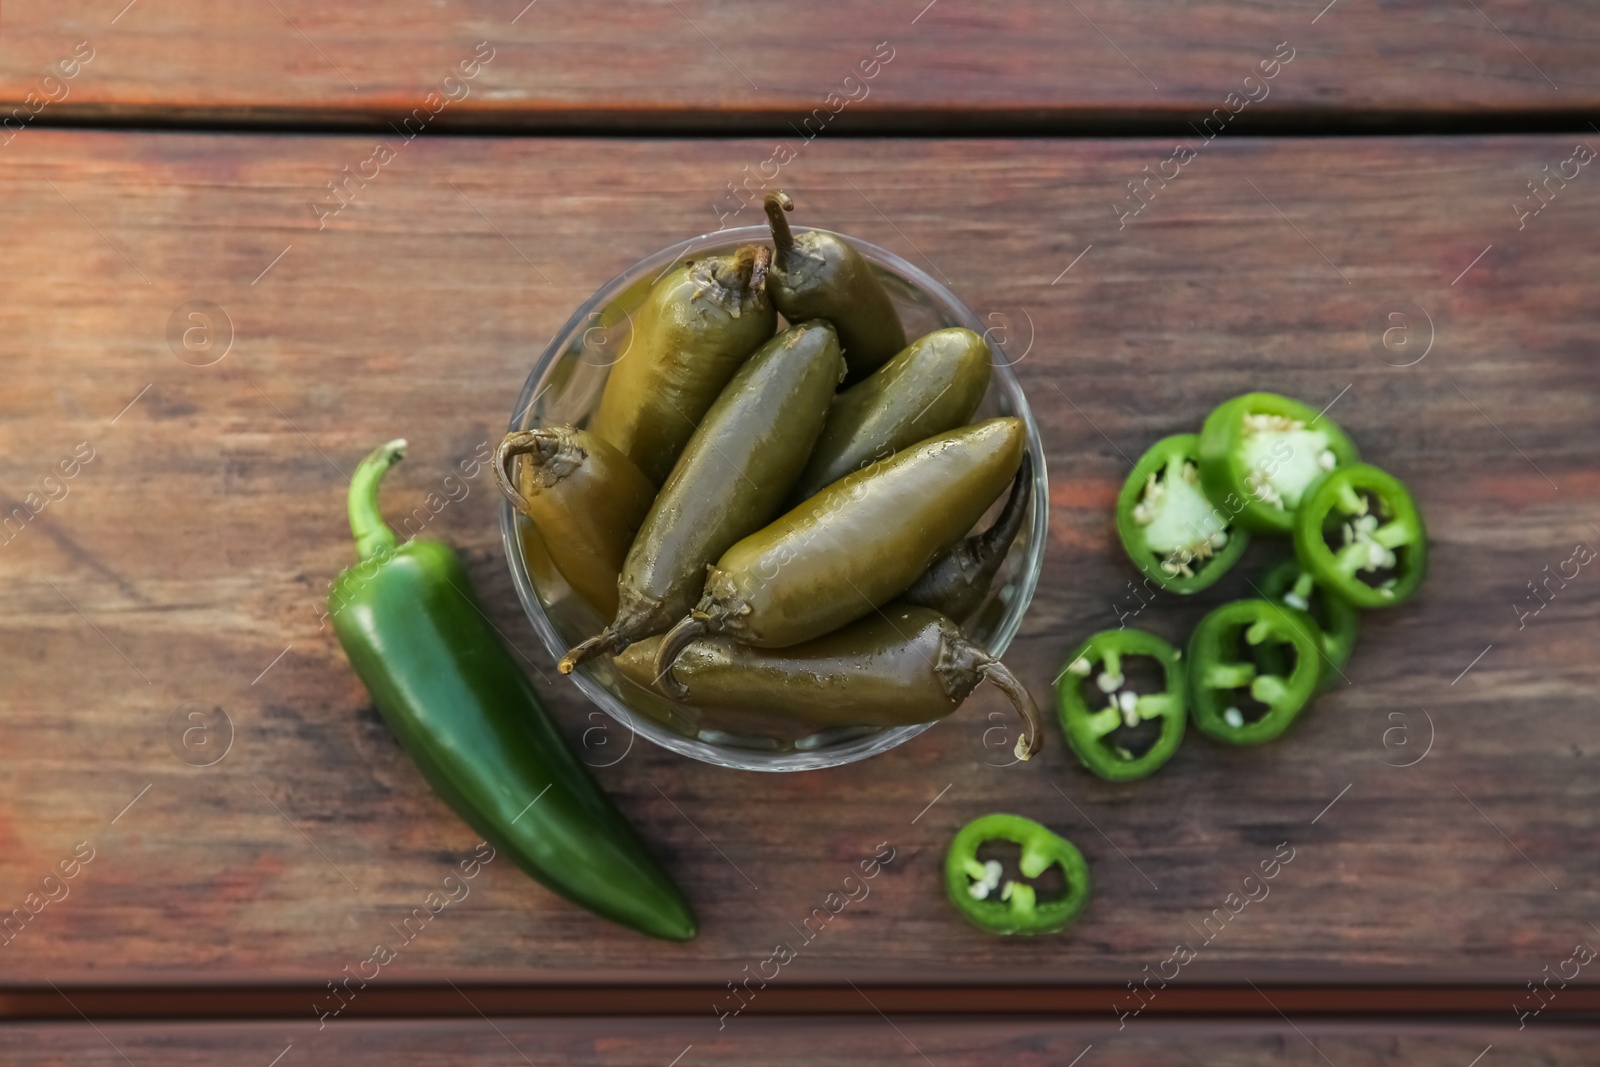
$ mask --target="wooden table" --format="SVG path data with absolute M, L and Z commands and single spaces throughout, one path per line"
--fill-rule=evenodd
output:
M 1600 935 L 1596 576 L 1586 567 L 1539 607 L 1529 589 L 1600 538 L 1594 228 L 1600 216 L 1594 153 L 1594 6 L 1277 5 L 824 3 L 810 32 L 745 3 L 371 5 L 343 13 L 280 0 L 238 12 L 195 3 L 7 4 L 0 23 L 0 113 L 67 91 L 0 137 L 4 205 L 0 504 L 25 509 L 0 539 L 5 714 L 0 717 L 0 910 L 21 906 L 61 861 L 90 854 L 67 889 L 0 947 L 0 1008 L 8 1062 L 178 1062 L 305 1056 L 312 1062 L 671 1062 L 791 1062 L 923 1054 L 933 1062 L 1083 1062 L 1402 1063 L 1586 1062 L 1600 990 L 1592 970 L 1538 1000 L 1527 990 Z M 795 151 L 778 178 L 814 220 L 888 246 L 943 279 L 985 319 L 1025 383 L 1045 440 L 1052 508 L 1045 578 L 1008 662 L 1041 697 L 1073 642 L 1122 618 L 1175 639 L 1274 555 L 1264 542 L 1216 592 L 1139 611 L 1107 516 L 1132 457 L 1234 393 L 1264 386 L 1330 409 L 1373 461 L 1409 481 L 1431 526 L 1434 572 L 1414 606 L 1368 620 L 1349 678 L 1279 745 L 1244 752 L 1191 740 L 1161 776 L 1118 788 L 1088 778 L 1058 741 L 1033 766 L 1006 767 L 986 731 L 998 699 L 981 692 L 956 718 L 884 756 L 828 772 L 760 777 L 692 763 L 625 736 L 556 675 L 516 603 L 499 546 L 495 492 L 481 471 L 427 529 L 461 548 L 492 620 L 524 655 L 563 729 L 699 906 L 704 932 L 689 946 L 662 946 L 601 923 L 496 864 L 336 1016 L 328 988 L 469 853 L 476 838 L 432 796 L 378 719 L 319 614 L 327 583 L 352 557 L 341 506 L 351 465 L 378 440 L 404 433 L 413 448 L 386 491 L 386 507 L 408 513 L 502 428 L 531 361 L 579 302 L 634 259 L 741 214 L 728 185 L 758 175 L 780 141 Z M 939 862 L 956 827 L 990 810 L 1017 810 L 1055 825 L 1084 848 L 1098 881 L 1094 905 L 1069 937 L 1004 942 L 969 931 L 941 900 Z M 747 1006 L 729 990 L 813 913 L 857 860 L 893 848 L 869 898 L 836 915 Z M 1294 855 L 1268 898 L 1216 921 L 1244 874 L 1282 848 Z M 396 158 L 337 205 L 328 193 L 382 138 Z M 1198 958 L 1154 997 L 1129 992 L 1184 941 Z M 203 353 L 172 340 L 197 307 L 217 330 Z M 1181 142 L 1196 153 L 1171 179 L 1128 192 Z M 94 53 L 69 80 L 41 81 L 82 40 Z M 441 80 L 486 41 L 493 55 L 469 82 Z M 208 715 L 210 750 L 181 742 L 189 711 Z M 438 105 L 426 129 L 409 140 L 388 125 Z

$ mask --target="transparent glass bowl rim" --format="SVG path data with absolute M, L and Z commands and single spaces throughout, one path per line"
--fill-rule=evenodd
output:
M 1033 458 L 1033 504 L 1029 546 L 1015 592 L 996 631 L 985 644 L 989 654 L 1001 657 L 1015 636 L 1034 595 L 1041 569 L 1048 525 L 1048 482 L 1041 437 L 1019 380 L 1006 359 L 998 357 L 981 320 L 949 290 L 925 272 L 887 249 L 853 236 L 843 235 L 865 258 L 928 295 L 943 314 L 984 337 L 993 354 L 993 381 L 1004 403 L 1025 423 L 1028 450 Z M 933 723 L 894 727 L 821 749 L 772 752 L 721 745 L 679 734 L 639 713 L 581 669 L 568 677 L 591 702 L 613 719 L 668 750 L 711 764 L 741 770 L 776 772 L 815 770 L 856 762 L 887 751 L 928 729 Z M 515 406 L 508 431 L 521 430 L 546 379 L 591 316 L 648 273 L 662 272 L 678 258 L 715 248 L 769 240 L 770 234 L 766 226 L 747 226 L 708 232 L 673 245 L 643 258 L 605 284 L 578 308 L 552 339 L 531 370 Z M 502 540 L 517 593 L 528 619 L 551 656 L 560 657 L 569 646 L 545 611 L 522 555 L 515 508 L 502 498 L 500 506 Z M 794 225 L 797 234 L 814 228 Z

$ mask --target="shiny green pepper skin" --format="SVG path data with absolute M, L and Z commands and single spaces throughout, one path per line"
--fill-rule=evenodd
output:
M 959 622 L 966 622 L 982 604 L 1026 517 L 1031 496 L 1032 457 L 1025 453 L 1003 510 L 988 530 L 971 536 L 932 563 L 900 599 L 906 603 L 925 606 Z
M 693 707 L 724 712 L 759 710 L 818 728 L 857 726 L 891 727 L 937 721 L 955 711 L 979 683 L 987 679 L 1007 695 L 1023 720 L 1025 732 L 1016 752 L 1024 760 L 1036 752 L 1042 737 L 1040 715 L 1025 687 L 1000 662 L 967 639 L 956 624 L 932 610 L 896 602 L 828 635 L 780 650 L 759 649 L 725 637 L 703 637 L 687 644 L 674 664 L 674 675 L 686 688 L 679 700 Z M 615 659 L 618 669 L 641 686 L 653 686 L 659 639 L 650 639 L 629 649 Z
M 905 331 L 888 296 L 867 261 L 840 236 L 819 229 L 793 234 L 784 213 L 793 209 L 792 200 L 779 189 L 768 193 L 763 204 L 771 226 L 775 252 L 767 285 L 776 308 L 791 322 L 820 317 L 834 323 L 850 372 L 850 381 L 859 381 L 907 346 Z
M 989 347 L 980 336 L 966 328 L 936 330 L 912 343 L 861 382 L 841 393 L 833 402 L 825 428 L 792 496 L 797 504 L 838 479 L 917 442 L 968 423 L 989 386 L 991 364 Z
M 618 606 L 617 579 L 628 551 L 656 495 L 656 488 L 634 463 L 605 440 L 570 426 L 554 426 L 508 433 L 496 450 L 494 471 L 502 494 L 531 520 L 552 563 L 574 592 L 606 619 L 614 616 Z M 514 471 L 515 459 L 521 456 L 520 475 Z
M 591 430 L 627 455 L 656 485 L 663 483 L 700 420 L 741 365 L 775 330 L 776 314 L 766 286 L 770 252 L 763 246 L 749 245 L 729 255 L 686 261 L 665 274 L 633 315 L 630 345 L 610 370 Z
M 1008 813 L 995 813 L 975 819 L 960 830 L 950 844 L 945 863 L 946 889 L 950 904 L 970 923 L 984 932 L 1000 935 L 1036 935 L 1058 932 L 1075 922 L 1088 904 L 1092 890 L 1088 865 L 1076 846 L 1033 820 Z M 1036 879 L 1053 867 L 1058 868 L 1065 885 L 1065 893 L 1056 899 L 1039 901 L 1032 885 L 1026 882 L 1000 882 L 1002 869 L 998 861 L 979 862 L 979 849 L 990 841 L 1004 841 L 1021 847 L 1017 868 L 1025 879 Z
M 477 603 L 461 559 L 442 542 L 415 539 L 399 545 L 377 509 L 377 489 L 384 472 L 403 454 L 404 441 L 393 441 L 370 454 L 355 471 L 349 497 L 350 520 L 361 562 L 343 571 L 335 583 L 328 603 L 338 641 L 386 722 L 441 798 L 482 837 L 544 886 L 599 915 L 653 937 L 681 941 L 695 937 L 697 921 L 683 895 L 655 863 L 630 826 L 569 749 L 547 715 L 538 696 Z
M 819 637 L 862 616 L 903 593 L 934 560 L 962 539 L 1016 474 L 1026 443 L 1022 421 L 1006 416 L 956 430 L 921 443 L 839 481 L 772 523 L 729 548 L 709 571 L 700 603 L 664 640 L 658 660 L 663 692 L 676 697 L 675 682 L 667 672 L 685 643 L 702 633 L 725 634 L 743 643 L 776 649 Z
M 767 342 L 745 363 L 705 415 L 651 507 L 624 562 L 618 585 L 620 607 L 608 628 L 572 649 L 557 665 L 564 674 L 589 657 L 626 648 L 628 644 L 667 629 L 693 607 L 703 590 L 706 568 L 737 541 L 773 519 L 800 473 L 823 425 L 831 398 L 845 371 L 835 331 L 829 323 L 817 320 L 794 326 Z

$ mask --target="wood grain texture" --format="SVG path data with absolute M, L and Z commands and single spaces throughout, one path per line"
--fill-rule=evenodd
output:
M 223 1062 L 265 1064 L 284 1052 L 283 1063 L 359 1067 L 365 1064 L 493 1067 L 553 1063 L 585 1067 L 702 1067 L 706 1065 L 759 1063 L 782 1067 L 831 1062 L 864 1063 L 924 1062 L 953 1067 L 1001 1062 L 1026 1067 L 1064 1067 L 1080 1056 L 1085 1067 L 1255 1067 L 1333 1063 L 1342 1067 L 1464 1067 L 1492 1046 L 1483 1064 L 1515 1062 L 1564 1067 L 1593 1063 L 1593 1032 L 1572 1027 L 1504 1028 L 1476 1025 L 1448 1028 L 1418 1024 L 1253 1024 L 1149 1023 L 1119 1032 L 1113 1027 L 1025 1020 L 957 1025 L 912 1016 L 889 1019 L 779 1021 L 745 1020 L 718 1033 L 715 1026 L 663 1020 L 498 1021 L 330 1024 L 323 1032 L 304 1024 L 102 1025 L 99 1032 L 82 1025 L 8 1027 L 0 1032 L 0 1048 L 15 1067 L 61 1067 L 113 1062 L 160 1063 L 176 1067 Z
M 41 120 L 385 123 L 410 113 L 480 41 L 490 41 L 496 54 L 464 98 L 444 108 L 436 123 L 568 129 L 621 123 L 786 129 L 840 93 L 829 127 L 927 121 L 979 129 L 989 120 L 1115 121 L 1152 114 L 1197 121 L 1233 93 L 1264 92 L 1242 82 L 1285 41 L 1294 57 L 1241 122 L 1275 111 L 1309 115 L 1561 112 L 1579 129 L 1600 100 L 1595 3 L 1545 4 L 1532 0 L 1450 5 L 1413 0 L 1327 0 L 1242 4 L 1222 0 L 983 4 L 961 0 L 828 0 L 781 12 L 747 0 L 622 0 L 604 5 L 576 0 L 483 0 L 445 4 L 370 3 L 352 7 L 292 0 L 230 6 L 187 0 L 163 2 L 11 0 L 0 28 L 0 99 L 19 104 L 80 39 L 91 42 L 96 57 L 65 89 L 44 87 L 50 102 Z M 843 82 L 886 41 L 894 59 L 863 87 Z
M 425 529 L 460 546 L 493 621 L 527 657 L 563 727 L 701 910 L 703 935 L 686 947 L 650 943 L 562 903 L 498 862 L 405 948 L 380 978 L 738 982 L 786 940 L 800 948 L 777 982 L 1133 982 L 1189 941 L 1200 949 L 1180 981 L 1533 980 L 1600 935 L 1595 625 L 1600 578 L 1588 567 L 1520 630 L 1513 606 L 1579 542 L 1600 543 L 1594 363 L 1597 189 L 1588 167 L 1520 230 L 1508 205 L 1530 177 L 1572 155 L 1570 141 L 1542 138 L 1240 142 L 1206 148 L 1121 231 L 1108 205 L 1164 142 L 819 142 L 784 177 L 813 217 L 901 252 L 941 276 L 995 327 L 1037 408 L 1053 490 L 1049 549 L 1039 597 L 1007 661 L 1042 699 L 1069 646 L 1134 606 L 1108 513 L 1132 456 L 1247 387 L 1270 387 L 1330 408 L 1370 458 L 1411 483 L 1433 532 L 1434 574 L 1414 605 L 1368 621 L 1350 676 L 1276 746 L 1232 752 L 1193 738 L 1154 780 L 1117 788 L 1088 779 L 1053 735 L 1036 764 L 1006 767 L 1003 701 L 982 691 L 955 718 L 885 756 L 828 772 L 763 777 L 697 765 L 620 735 L 556 677 L 516 604 L 498 540 L 495 495 L 481 472 Z M 334 978 L 372 953 L 470 851 L 476 838 L 430 794 L 381 724 L 318 615 L 327 582 L 353 558 L 343 515 L 345 475 L 374 442 L 404 433 L 413 447 L 385 491 L 389 513 L 404 516 L 503 425 L 533 356 L 583 298 L 632 260 L 710 225 L 704 197 L 766 147 L 758 142 L 417 140 L 322 231 L 305 205 L 327 176 L 371 151 L 365 139 L 34 132 L 12 144 L 5 168 L 0 487 L 9 508 L 81 441 L 96 455 L 1 551 L 0 911 L 19 906 L 81 841 L 96 851 L 54 902 L 0 950 L 6 982 Z M 964 821 L 996 809 L 1030 814 L 1072 837 L 1090 858 L 1098 894 L 1077 928 L 1060 938 L 1003 942 L 967 929 L 941 897 L 943 847 Z M 198 299 L 226 308 L 234 344 L 214 366 L 180 363 L 165 336 L 175 308 Z M 173 720 L 189 700 L 227 711 L 232 749 L 210 768 L 183 762 Z M 1164 598 L 1130 621 L 1176 639 L 1272 556 L 1264 542 L 1223 586 L 1186 603 Z M 1271 888 L 1202 946 L 1202 924 L 1283 841 L 1296 851 Z M 805 942 L 799 927 L 882 841 L 896 852 L 870 889 Z M 1436 337 L 1423 360 L 1373 342 L 1402 299 L 1431 315 Z

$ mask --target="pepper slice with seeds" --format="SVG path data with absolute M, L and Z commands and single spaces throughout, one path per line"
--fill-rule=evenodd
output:
M 961 915 L 979 929 L 998 935 L 1054 933 L 1075 922 L 1089 901 L 1091 886 L 1087 864 L 1080 851 L 1070 842 L 1035 821 L 1014 814 L 994 813 L 971 821 L 957 833 L 948 850 L 945 867 L 948 899 Z M 977 856 L 982 845 L 998 841 L 1021 846 L 1017 869 L 1028 882 L 1007 880 L 1002 883 L 1003 865 L 997 860 L 980 861 Z M 1055 868 L 1065 884 L 1060 894 L 1043 900 L 1031 882 Z
M 1198 439 L 1199 473 L 1206 495 L 1239 526 L 1256 533 L 1290 534 L 1295 513 L 1310 486 L 1329 471 L 1358 462 L 1359 454 L 1353 442 L 1331 419 L 1300 402 L 1271 393 L 1248 393 L 1222 404 L 1207 417 Z
M 1218 742 L 1236 745 L 1251 745 L 1273 740 L 1286 730 L 1314 695 L 1322 667 L 1315 622 L 1305 612 L 1258 598 L 1225 603 L 1201 619 L 1190 636 L 1188 651 L 1190 710 L 1196 728 Z
M 1170 592 L 1190 594 L 1212 585 L 1237 561 L 1248 543 L 1248 534 L 1234 526 L 1227 511 L 1213 504 L 1202 488 L 1198 466 L 1200 437 L 1191 433 L 1166 437 L 1146 451 L 1128 477 L 1117 501 L 1116 526 L 1126 552 L 1142 573 Z
M 1065 738 L 1085 768 L 1107 781 L 1129 781 L 1150 776 L 1175 754 L 1183 738 L 1186 721 L 1186 679 L 1180 651 L 1160 637 L 1135 628 L 1099 632 L 1085 641 L 1069 659 L 1056 684 L 1058 713 Z M 1143 694 L 1127 681 L 1125 659 L 1146 656 L 1160 664 L 1165 690 Z M 1106 701 L 1105 707 L 1093 708 L 1083 686 L 1090 677 Z
M 1338 683 L 1353 652 L 1360 628 L 1360 614 L 1356 607 L 1343 597 L 1329 590 L 1295 559 L 1287 559 L 1270 569 L 1261 579 L 1258 591 L 1264 598 L 1309 613 L 1318 626 L 1320 646 L 1323 658 L 1319 690 L 1326 691 Z
M 1427 569 L 1427 538 L 1424 522 L 1403 482 L 1370 464 L 1358 464 L 1332 472 L 1314 487 L 1295 518 L 1294 540 L 1297 557 L 1319 582 L 1361 609 L 1393 607 L 1410 598 L 1420 585 Z

